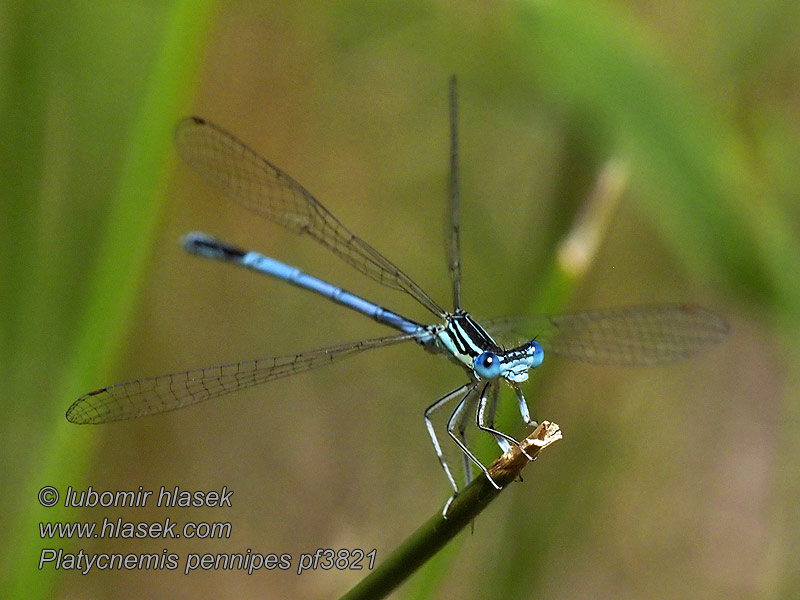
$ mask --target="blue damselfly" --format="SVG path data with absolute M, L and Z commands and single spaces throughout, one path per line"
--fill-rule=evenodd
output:
M 444 355 L 465 369 L 469 381 L 441 397 L 424 411 L 424 420 L 440 462 L 456 496 L 459 489 L 444 455 L 430 416 L 448 403 L 456 403 L 445 429 L 463 453 L 466 478 L 471 477 L 471 463 L 476 464 L 497 488 L 488 471 L 467 445 L 465 431 L 471 417 L 479 429 L 493 436 L 503 452 L 519 442 L 495 427 L 495 415 L 501 381 L 513 388 L 524 424 L 535 426 L 520 386 L 542 362 L 546 352 L 572 359 L 612 365 L 652 365 L 683 359 L 726 337 L 726 322 L 703 308 L 686 304 L 639 306 L 577 312 L 567 315 L 494 319 L 479 324 L 461 306 L 461 287 L 456 85 L 453 77 L 450 88 L 450 180 L 448 261 L 454 309 L 445 310 L 392 262 L 344 226 L 301 185 L 223 129 L 199 117 L 187 117 L 176 126 L 176 146 L 181 157 L 197 173 L 243 207 L 291 231 L 311 237 L 359 271 L 386 286 L 408 294 L 437 317 L 436 324 L 419 323 L 283 263 L 253 251 L 247 251 L 203 233 L 189 233 L 182 244 L 189 253 L 239 265 L 321 295 L 400 332 L 393 335 L 347 343 L 299 354 L 258 359 L 124 382 L 87 393 L 71 404 L 66 415 L 70 422 L 84 424 L 124 420 L 179 409 L 241 389 L 322 366 L 369 349 L 413 341 L 431 353 Z M 495 340 L 512 332 L 527 341 L 508 349 Z

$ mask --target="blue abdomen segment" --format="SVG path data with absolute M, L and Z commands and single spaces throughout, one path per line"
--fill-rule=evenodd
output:
M 212 258 L 240 265 L 255 271 L 287 282 L 298 287 L 317 293 L 337 303 L 367 316 L 380 323 L 387 325 L 405 333 L 427 334 L 425 327 L 374 303 L 368 301 L 339 287 L 311 275 L 299 269 L 253 251 L 245 251 L 201 232 L 193 232 L 184 237 L 183 244 L 184 249 L 193 254 L 208 258 Z

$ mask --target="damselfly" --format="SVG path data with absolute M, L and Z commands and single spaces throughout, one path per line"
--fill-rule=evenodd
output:
M 440 320 L 431 326 L 416 322 L 279 261 L 252 251 L 247 251 L 203 233 L 191 233 L 183 239 L 184 250 L 196 255 L 239 265 L 321 295 L 399 331 L 399 334 L 347 343 L 300 354 L 258 359 L 124 382 L 87 393 L 71 404 L 65 416 L 73 423 L 92 424 L 130 419 L 178 409 L 235 391 L 331 363 L 366 350 L 412 340 L 431 353 L 444 355 L 465 369 L 469 381 L 441 397 L 424 411 L 424 420 L 438 458 L 456 496 L 459 488 L 444 455 L 430 416 L 451 401 L 456 404 L 445 426 L 448 435 L 463 452 L 466 479 L 470 479 L 473 462 L 498 489 L 487 469 L 468 447 L 465 434 L 470 417 L 481 431 L 492 435 L 503 452 L 519 442 L 494 426 L 500 383 L 505 382 L 513 389 L 524 424 L 535 427 L 520 386 L 542 362 L 546 352 L 578 360 L 614 365 L 650 365 L 683 359 L 724 338 L 728 328 L 723 320 L 700 307 L 675 304 L 618 308 L 552 316 L 495 319 L 479 324 L 461 306 L 461 287 L 456 85 L 454 77 L 450 85 L 450 177 L 448 262 L 453 296 L 453 311 L 447 311 L 382 254 L 347 229 L 301 185 L 223 129 L 199 117 L 188 117 L 177 125 L 176 143 L 179 154 L 197 173 L 243 207 L 295 233 L 308 235 L 368 277 L 411 296 Z M 515 333 L 528 341 L 507 349 L 496 341 L 500 335 Z

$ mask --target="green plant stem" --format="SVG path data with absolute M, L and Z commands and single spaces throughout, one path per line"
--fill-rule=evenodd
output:
M 544 448 L 561 438 L 561 432 L 556 424 L 545 421 L 517 446 L 513 447 L 497 459 L 489 468 L 490 475 L 503 489 L 497 490 L 482 473 L 462 490 L 449 506 L 446 519 L 440 512 L 433 516 L 408 538 L 385 560 L 373 571 L 342 597 L 342 600 L 356 600 L 381 598 L 387 595 L 441 549 L 464 528 L 475 520 L 478 514 L 511 483 L 519 476 L 521 471 L 530 461 L 528 456 L 535 460 Z

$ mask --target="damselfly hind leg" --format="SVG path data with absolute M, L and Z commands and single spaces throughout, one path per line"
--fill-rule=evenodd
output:
M 438 459 L 453 490 L 452 497 L 446 502 L 442 515 L 446 518 L 449 507 L 458 494 L 459 489 L 449 465 L 444 457 L 440 443 L 431 420 L 431 415 L 452 400 L 460 398 L 456 407 L 449 418 L 446 427 L 448 435 L 452 438 L 467 458 L 480 468 L 492 485 L 498 490 L 503 488 L 494 481 L 485 465 L 470 451 L 465 441 L 461 425 L 465 420 L 470 411 L 466 410 L 471 403 L 474 407 L 475 394 L 478 386 L 474 383 L 470 383 L 456 389 L 442 397 L 425 410 L 424 419 Z
M 443 406 L 453 399 L 465 393 L 469 394 L 474 388 L 474 384 L 465 384 L 442 397 L 432 404 L 425 410 L 424 415 L 425 424 L 432 442 L 438 459 L 454 491 L 453 496 L 448 502 L 445 508 L 445 512 L 453 498 L 458 494 L 458 487 L 443 454 L 440 444 L 431 420 L 431 415 Z
M 462 443 L 467 444 L 466 434 L 470 419 L 469 417 L 477 401 L 477 395 L 472 393 L 468 404 L 460 414 L 457 420 L 455 429 L 458 436 Z M 465 485 L 472 480 L 473 475 L 472 462 L 466 454 L 461 453 Z
M 447 431 L 450 436 L 467 456 L 479 467 L 490 482 L 499 491 L 503 487 L 496 483 L 485 466 L 455 434 L 454 429 L 462 412 L 469 402 L 470 396 L 477 388 L 473 385 L 469 391 L 458 404 L 448 421 L 447 427 Z

